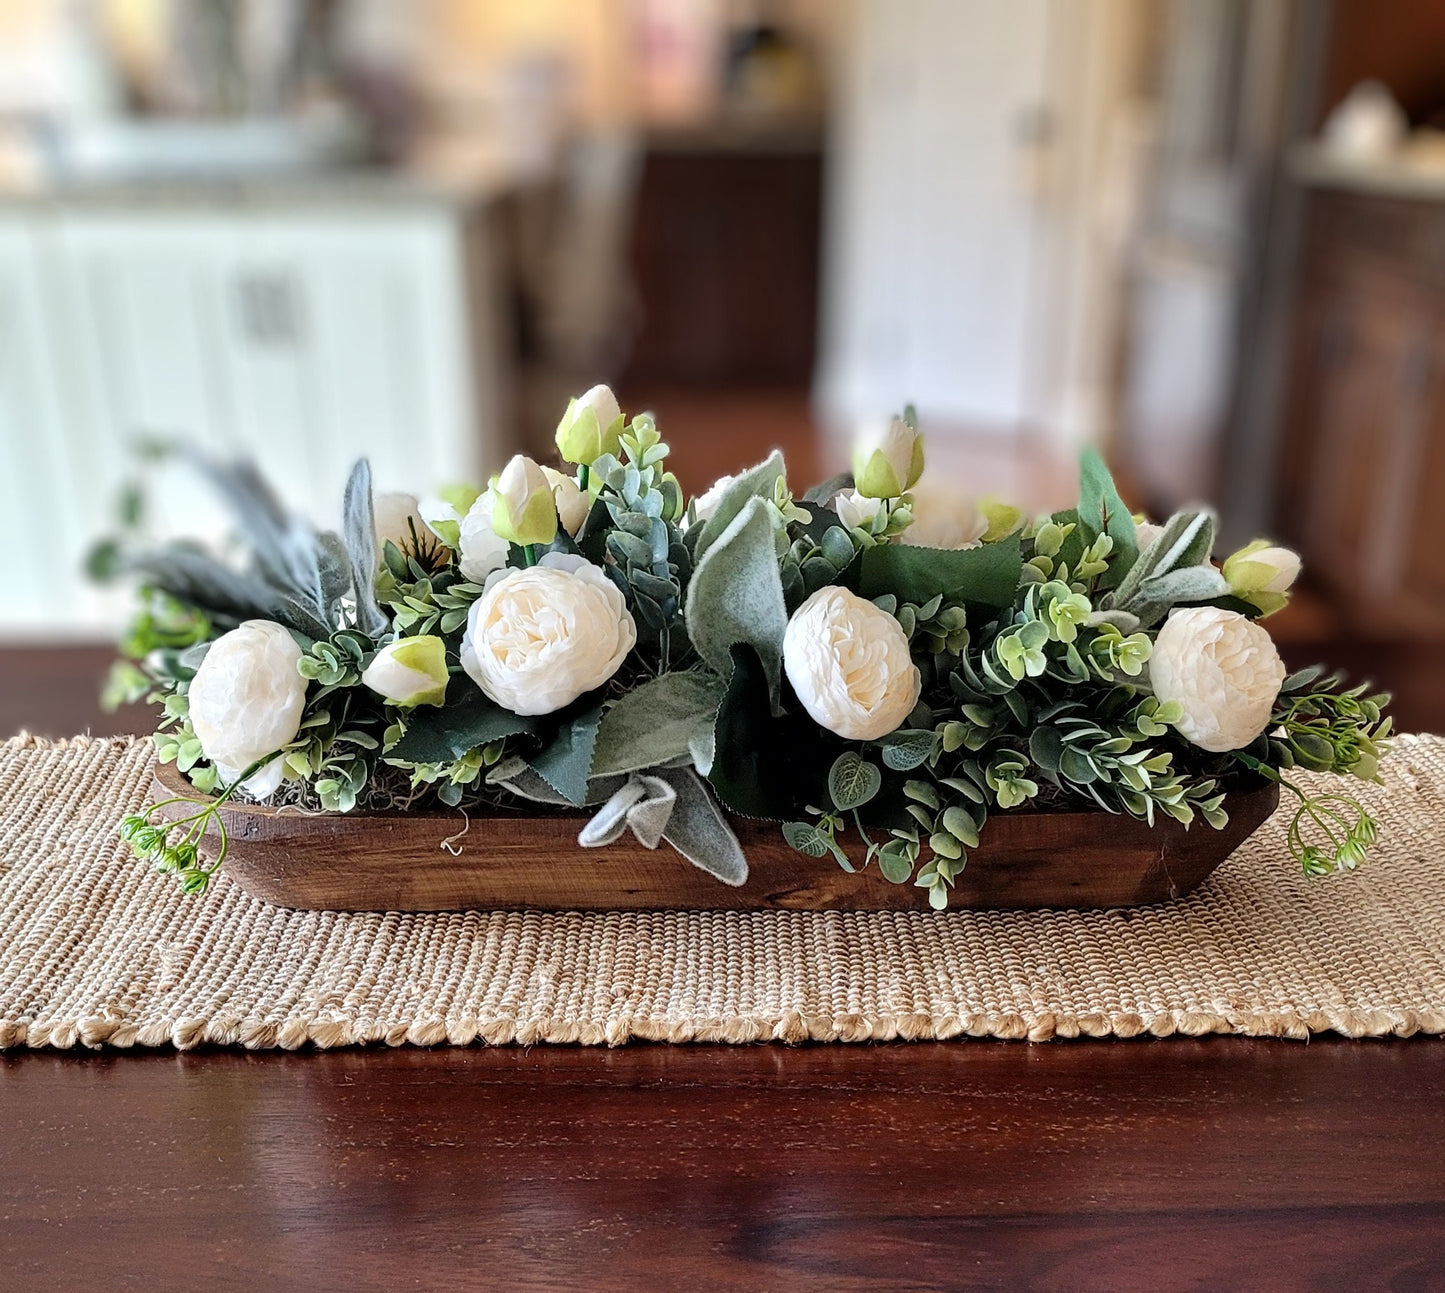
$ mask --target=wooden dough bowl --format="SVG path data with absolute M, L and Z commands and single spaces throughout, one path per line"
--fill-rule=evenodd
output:
M 776 823 L 737 820 L 734 824 L 749 861 L 750 877 L 744 887 L 726 887 L 667 848 L 648 850 L 629 833 L 608 848 L 580 849 L 575 840 L 585 815 L 473 817 L 464 835 L 460 813 L 310 815 L 257 805 L 229 805 L 220 810 L 230 839 L 224 870 L 244 891 L 265 901 L 293 909 L 422 911 L 476 909 L 599 910 L 891 910 L 928 909 L 927 891 L 912 884 L 892 885 L 874 866 L 850 875 L 829 858 L 812 859 L 787 846 Z M 1153 825 L 1100 812 L 995 813 L 950 895 L 951 908 L 1118 907 L 1164 902 L 1190 893 L 1274 812 L 1279 788 L 1266 784 L 1228 796 L 1229 823 L 1218 832 L 1199 820 L 1189 831 L 1170 818 Z M 161 798 L 177 794 L 202 799 L 173 765 L 157 765 L 155 787 Z M 182 804 L 162 810 L 176 818 L 189 811 Z M 441 846 L 449 838 L 456 854 Z

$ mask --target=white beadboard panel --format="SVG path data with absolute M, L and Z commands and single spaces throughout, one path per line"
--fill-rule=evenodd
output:
M 500 360 L 489 302 L 472 297 L 490 283 L 460 208 L 440 204 L 414 207 L 163 206 L 59 208 L 0 221 L 0 465 L 5 491 L 0 537 L 21 553 L 47 535 L 46 518 L 65 516 L 64 576 L 32 587 L 0 613 L 0 633 L 93 633 L 116 624 L 121 601 L 88 589 L 73 571 L 91 540 L 110 526 L 121 484 L 137 470 L 133 444 L 146 436 L 188 441 L 220 455 L 253 457 L 290 505 L 328 526 L 338 524 L 343 480 L 356 456 L 370 457 L 378 487 L 423 490 L 499 467 Z M 202 486 L 174 467 L 161 480 L 167 503 L 154 519 L 156 531 L 224 539 L 225 516 Z
M 76 421 L 67 403 L 71 371 L 55 348 L 59 330 L 53 298 L 47 290 L 56 253 L 54 231 L 46 221 L 23 212 L 0 214 L 0 547 L 11 575 L 0 611 L 0 634 L 33 636 L 56 629 L 86 636 L 100 635 L 117 620 L 117 597 L 92 588 L 80 572 L 94 529 L 97 463 L 71 433 Z

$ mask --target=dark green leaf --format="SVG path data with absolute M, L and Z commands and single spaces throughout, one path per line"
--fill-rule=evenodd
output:
M 868 599 L 892 593 L 902 601 L 923 604 L 940 593 L 944 598 L 1001 607 L 1012 604 L 1018 586 L 1022 564 L 1019 541 L 1016 537 L 970 549 L 934 549 L 901 544 L 881 544 L 862 552 L 858 592 Z
M 1080 498 L 1078 510 L 1080 528 L 1085 533 L 1085 548 L 1100 534 L 1107 533 L 1114 542 L 1108 570 L 1100 579 L 1100 585 L 1105 588 L 1115 587 L 1132 567 L 1138 556 L 1136 529 L 1131 515 L 1119 496 L 1112 477 L 1101 456 L 1092 447 L 1084 448 L 1081 459 Z
M 530 766 L 573 805 L 580 807 L 586 802 L 589 778 L 602 714 L 602 705 L 597 703 L 564 725 L 553 740 L 536 755 L 529 759 Z
M 413 712 L 404 735 L 395 747 L 388 751 L 387 757 L 410 763 L 445 763 L 461 757 L 472 749 L 512 735 L 536 732 L 536 720 L 515 714 L 497 705 L 475 688 L 469 688 L 460 700 L 450 701 L 445 707 L 426 707 Z

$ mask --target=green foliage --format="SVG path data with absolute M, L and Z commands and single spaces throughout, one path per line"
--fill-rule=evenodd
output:
M 904 544 L 877 545 L 863 552 L 858 591 L 868 599 L 891 594 L 905 602 L 926 603 L 935 596 L 998 608 L 1008 606 L 1014 599 L 1021 575 L 1022 561 L 1018 539 L 1009 539 L 972 549 L 946 550 L 916 547 Z
M 616 775 L 658 766 L 689 755 L 712 732 L 725 686 L 720 676 L 704 670 L 675 671 L 645 682 L 628 692 L 607 709 L 599 726 L 591 776 Z
M 1077 511 L 1078 521 L 1085 544 L 1092 545 L 1101 535 L 1111 539 L 1108 551 L 1114 556 L 1106 570 L 1099 572 L 1099 588 L 1114 587 L 1128 574 L 1138 557 L 1135 525 L 1132 516 L 1119 497 L 1113 479 L 1101 457 L 1093 448 L 1086 448 L 1082 453 L 1080 500 Z
M 592 559 L 603 562 L 605 570 L 625 596 L 642 638 L 654 645 L 665 668 L 671 657 L 673 635 L 694 561 L 677 527 L 683 511 L 681 490 L 675 478 L 663 469 L 668 450 L 648 415 L 634 419 L 621 441 L 623 459 L 604 454 L 593 463 L 589 473 L 601 507 L 594 507 L 578 536 L 578 546 Z
M 687 601 L 687 627 L 695 648 L 712 670 L 726 677 L 732 670 L 731 650 L 740 644 L 753 648 L 761 662 L 772 694 L 776 694 L 782 668 L 782 648 L 788 617 L 779 570 L 773 509 L 767 501 L 756 497 L 749 499 L 700 558 L 689 587 Z

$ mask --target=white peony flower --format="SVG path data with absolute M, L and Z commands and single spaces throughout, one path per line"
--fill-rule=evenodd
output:
M 912 545 L 944 549 L 972 548 L 979 546 L 989 528 L 989 520 L 972 496 L 935 476 L 926 476 L 918 482 L 912 492 L 912 521 L 902 541 Z
M 542 470 L 551 487 L 560 524 L 567 534 L 574 537 L 587 517 L 591 504 L 588 494 L 579 487 L 574 478 L 545 465 Z
M 1244 748 L 1264 731 L 1287 671 L 1267 631 L 1237 612 L 1209 607 L 1173 609 L 1155 641 L 1147 670 L 1155 693 L 1161 702 L 1178 702 L 1185 714 L 1175 727 L 1198 747 L 1215 753 Z
M 692 523 L 700 524 L 710 519 L 715 513 L 725 492 L 734 483 L 735 475 L 727 474 L 719 478 L 701 495 L 694 498 L 691 509 L 696 521 L 689 521 L 685 515 L 680 528 L 684 530 Z
M 285 628 L 269 620 L 248 620 L 218 638 L 208 650 L 188 689 L 190 722 L 206 756 L 228 783 L 253 763 L 280 750 L 297 736 L 308 684 L 296 669 L 303 652 Z M 276 760 L 249 779 L 245 787 L 260 798 L 270 793 L 281 783 L 281 760 Z
M 783 659 L 786 675 L 809 715 L 821 726 L 849 740 L 875 740 L 897 729 L 917 705 L 922 677 L 910 657 L 909 644 L 897 620 L 871 602 L 840 586 L 828 586 L 811 595 L 791 617 L 784 635 Z
M 418 510 L 418 498 L 412 494 L 397 492 L 377 492 L 373 498 L 373 515 L 378 554 L 386 540 L 404 551 L 412 551 L 415 546 L 415 537 L 426 538 L 429 528 Z
M 490 488 L 481 493 L 461 520 L 458 533 L 459 568 L 464 580 L 481 585 L 491 573 L 505 566 L 509 551 L 509 543 L 496 534 L 493 525 L 494 496 Z
M 599 567 L 578 556 L 547 552 L 534 567 L 493 574 L 482 597 L 471 606 L 461 651 L 462 667 L 492 701 L 521 716 L 552 713 L 610 680 L 636 642 L 636 628 L 622 594 Z
M 405 707 L 421 705 L 443 705 L 449 676 L 443 639 L 434 635 L 421 635 L 397 640 L 381 648 L 361 675 L 360 682 L 394 705 Z
M 861 432 L 855 444 L 853 463 L 856 489 L 863 495 L 878 498 L 895 498 L 910 490 L 922 475 L 924 464 L 924 452 L 921 436 L 902 419 L 896 417 L 886 424 L 868 427 Z
M 854 490 L 843 491 L 834 498 L 832 505 L 840 520 L 846 527 L 868 529 L 876 518 L 882 504 L 880 499 L 867 497 Z

